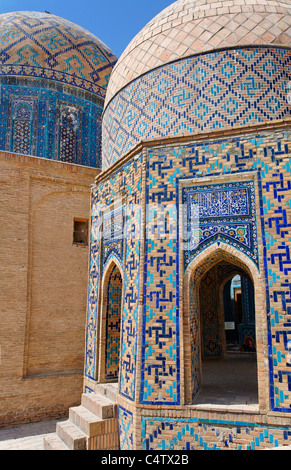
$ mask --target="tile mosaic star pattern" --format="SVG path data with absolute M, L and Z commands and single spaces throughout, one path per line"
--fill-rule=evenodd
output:
M 159 138 L 191 134 L 246 125 L 284 118 L 290 116 L 290 107 L 287 102 L 288 83 L 291 79 L 290 65 L 291 53 L 288 49 L 255 47 L 216 52 L 181 60 L 157 69 L 132 82 L 116 96 L 107 107 L 104 113 L 102 133 L 104 143 L 102 161 L 103 169 L 107 168 L 141 141 L 152 140 Z
M 15 12 L 0 15 L 0 40 L 1 54 L 0 59 L 1 71 L 0 75 L 33 77 L 41 79 L 45 78 L 66 84 L 70 84 L 91 92 L 104 99 L 111 71 L 117 59 L 108 47 L 88 31 L 64 19 L 51 14 L 36 12 Z
M 131 42 L 121 56 L 112 74 L 106 98 L 106 105 L 124 87 L 130 82 L 151 70 L 182 58 L 211 51 L 218 49 L 252 45 L 268 45 L 291 46 L 291 29 L 290 20 L 291 4 L 286 0 L 265 0 L 261 2 L 257 0 L 179 0 L 172 4 L 160 13 L 143 28 Z

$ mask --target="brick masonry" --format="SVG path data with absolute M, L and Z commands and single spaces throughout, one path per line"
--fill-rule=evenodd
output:
M 73 245 L 74 216 L 90 220 L 90 187 L 98 170 L 44 159 L 0 152 L 1 178 L 1 294 L 1 333 L 0 337 L 1 357 L 0 369 L 1 383 L 0 426 L 58 418 L 67 414 L 70 406 L 79 402 L 82 390 L 82 381 L 84 354 L 84 341 L 86 318 L 86 293 L 89 247 Z

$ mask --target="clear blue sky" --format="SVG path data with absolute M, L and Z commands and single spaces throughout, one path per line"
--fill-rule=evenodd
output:
M 42 12 L 47 11 L 58 16 L 65 18 L 89 30 L 105 43 L 119 57 L 133 37 L 158 13 L 172 3 L 175 0 L 146 0 L 144 1 L 136 0 L 31 0 L 0 0 L 0 14 L 15 11 L 38 11 Z

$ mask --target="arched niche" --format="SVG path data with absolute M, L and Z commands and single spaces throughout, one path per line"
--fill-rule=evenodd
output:
M 214 338 L 209 337 L 208 352 L 212 352 L 214 359 L 226 358 L 225 318 L 222 312 L 223 308 L 223 291 L 226 284 L 234 275 L 239 274 L 251 282 L 254 290 L 256 352 L 256 378 L 258 401 L 262 409 L 267 407 L 268 399 L 266 392 L 268 379 L 264 361 L 265 357 L 265 345 L 267 341 L 266 304 L 266 293 L 264 287 L 264 280 L 255 264 L 245 255 L 233 247 L 218 241 L 209 247 L 192 260 L 185 273 L 184 280 L 184 304 L 183 325 L 184 347 L 184 365 L 185 403 L 191 404 L 200 396 L 203 390 L 203 361 L 206 355 L 205 343 L 206 339 L 205 328 L 209 329 Z M 205 319 L 205 304 L 209 304 L 209 316 Z M 209 320 L 212 314 L 215 324 L 210 325 Z
M 122 318 L 123 290 L 123 282 L 122 269 L 117 258 L 113 257 L 107 263 L 103 277 L 102 288 L 102 297 L 100 313 L 101 313 L 100 320 L 99 353 L 99 383 L 118 382 L 119 373 L 120 353 L 121 326 Z

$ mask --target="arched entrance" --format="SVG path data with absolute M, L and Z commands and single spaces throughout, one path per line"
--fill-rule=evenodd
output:
M 202 370 L 200 391 L 194 402 L 201 403 L 228 404 L 258 404 L 258 392 L 257 369 L 253 284 L 247 272 L 232 263 L 222 260 L 210 268 L 202 278 L 199 289 L 199 308 L 201 336 Z
M 225 261 L 220 261 L 208 270 L 206 274 L 202 277 L 199 290 L 199 297 L 202 332 L 202 353 L 203 357 L 223 357 L 229 352 L 238 353 L 249 352 L 256 353 L 255 318 L 254 291 L 253 283 L 247 272 L 232 263 Z
M 99 379 L 101 383 L 112 382 L 118 382 L 120 355 L 120 342 L 121 320 L 122 297 L 123 289 L 123 285 L 121 272 L 118 266 L 113 262 L 112 262 L 106 272 L 103 285 L 103 303 L 101 329 L 101 334 L 100 369 L 100 375 Z
M 263 285 L 259 272 L 252 262 L 232 248 L 221 243 L 213 246 L 206 252 L 202 254 L 190 265 L 185 277 L 186 287 L 184 326 L 185 350 L 185 402 L 196 404 L 259 404 L 258 375 L 264 376 L 264 370 L 257 358 L 258 351 L 257 334 L 261 337 L 264 333 L 265 324 L 256 325 L 256 311 L 258 309 L 260 320 L 265 309 L 263 290 Z M 259 344 L 259 357 L 264 357 L 260 339 Z M 262 408 L 265 404 L 266 397 L 262 397 Z

